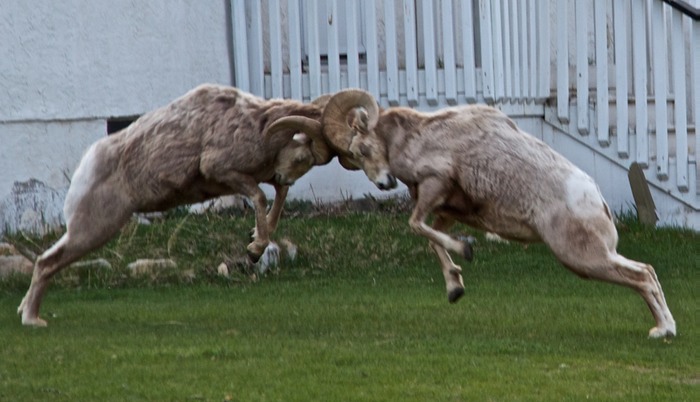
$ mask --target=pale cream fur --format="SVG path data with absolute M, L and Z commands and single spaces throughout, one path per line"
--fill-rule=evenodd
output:
M 661 286 L 652 266 L 624 258 L 616 252 L 618 237 L 611 213 L 594 181 L 582 171 L 543 142 L 520 130 L 511 119 L 497 109 L 482 104 L 449 108 L 432 113 L 423 113 L 407 108 L 392 108 L 381 111 L 373 118 L 355 110 L 351 132 L 326 123 L 326 135 L 338 154 L 364 169 L 373 181 L 377 171 L 388 167 L 390 173 L 407 185 L 415 204 L 409 223 L 414 232 L 428 239 L 441 264 L 450 302 L 455 302 L 465 293 L 460 267 L 454 264 L 447 251 L 452 251 L 468 259 L 472 257 L 471 241 L 464 238 L 455 238 L 445 233 L 456 220 L 510 240 L 546 243 L 560 262 L 580 277 L 594 279 L 630 287 L 642 296 L 654 316 L 657 325 L 648 332 L 651 338 L 676 335 L 676 324 L 667 306 Z M 376 105 L 359 103 L 351 106 L 378 110 Z M 437 216 L 431 228 L 425 221 L 430 213 Z M 351 144 L 346 150 L 338 149 L 344 144 Z M 353 99 L 360 98 L 354 90 Z

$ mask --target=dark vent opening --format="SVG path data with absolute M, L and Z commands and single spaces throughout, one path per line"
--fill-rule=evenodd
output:
M 109 135 L 120 131 L 126 128 L 138 118 L 138 116 L 134 117 L 130 117 L 114 118 L 107 120 L 107 134 Z

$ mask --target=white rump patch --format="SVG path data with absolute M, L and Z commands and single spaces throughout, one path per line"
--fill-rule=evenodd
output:
M 568 208 L 578 217 L 588 217 L 601 214 L 605 209 L 603 198 L 598 187 L 591 177 L 587 175 L 583 172 L 577 169 L 570 174 L 566 181 L 566 203 Z
M 91 190 L 94 179 L 94 166 L 97 164 L 96 149 L 97 144 L 95 143 L 86 151 L 73 175 L 69 189 L 67 193 L 64 208 L 65 221 L 69 221 L 76 207 L 75 203 L 83 198 L 87 192 Z

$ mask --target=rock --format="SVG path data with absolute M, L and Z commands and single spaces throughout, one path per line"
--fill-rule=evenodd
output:
M 0 243 L 0 256 L 20 255 L 19 254 L 16 249 L 12 244 L 6 243 Z
M 106 269 L 112 269 L 111 264 L 106 260 L 102 258 L 98 258 L 100 259 L 95 259 L 83 261 L 79 261 L 72 264 L 69 266 L 73 268 Z
M 503 238 L 496 234 L 491 232 L 487 232 L 485 235 L 485 238 L 490 241 L 501 243 L 509 243 L 509 241 Z
M 222 262 L 217 268 L 217 270 L 218 274 L 225 277 L 229 277 L 230 274 L 229 269 L 226 263 Z
M 157 274 L 159 272 L 167 270 L 172 270 L 177 268 L 177 264 L 171 259 L 139 259 L 134 262 L 128 264 L 127 268 L 131 273 L 132 276 L 149 275 Z
M 240 195 L 226 195 L 228 196 L 223 196 L 201 203 L 191 205 L 189 208 L 189 213 L 202 214 L 208 212 L 220 212 L 226 209 L 232 208 L 234 209 L 243 210 L 246 208 L 247 202 L 246 198 Z
M 282 248 L 286 251 L 288 258 L 292 261 L 294 261 L 297 255 L 298 248 L 288 239 L 286 237 L 279 242 Z
M 181 278 L 191 283 L 192 282 L 196 279 L 196 274 L 194 269 L 190 269 L 183 271 L 181 274 Z
M 29 260 L 23 256 L 19 255 L 7 255 L 3 256 L 0 256 L 0 279 L 16 273 L 31 275 L 32 274 L 34 265 L 32 261 Z
M 134 218 L 139 225 L 151 225 L 154 220 L 160 220 L 164 219 L 164 213 L 160 212 L 151 212 L 147 213 L 141 213 L 135 214 L 133 218 Z

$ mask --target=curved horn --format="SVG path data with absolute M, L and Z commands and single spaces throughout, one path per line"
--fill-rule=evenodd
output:
M 325 94 L 318 97 L 311 102 L 311 104 L 324 108 L 333 95 L 331 94 Z
M 347 154 L 354 129 L 349 126 L 347 119 L 348 112 L 357 107 L 363 107 L 368 113 L 367 131 L 371 131 L 376 125 L 379 117 L 379 108 L 377 102 L 371 94 L 365 91 L 357 89 L 349 89 L 340 92 L 330 98 L 324 110 L 322 119 L 323 127 L 323 132 L 330 146 L 339 152 Z
M 318 121 L 314 119 L 302 116 L 288 116 L 278 119 L 266 128 L 263 134 L 265 141 L 269 141 L 275 137 L 282 134 L 287 134 L 290 140 L 294 133 L 302 132 L 308 135 L 311 139 L 312 143 L 311 150 L 317 165 L 327 164 L 331 160 L 333 156 L 324 138 L 322 131 L 322 124 Z

